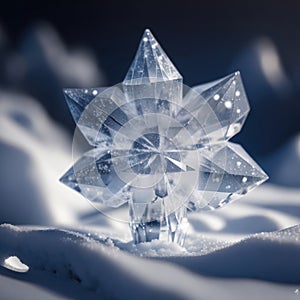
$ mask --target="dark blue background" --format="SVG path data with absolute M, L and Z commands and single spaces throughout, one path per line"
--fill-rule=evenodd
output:
M 251 112 L 243 130 L 234 140 L 240 142 L 259 161 L 275 152 L 299 132 L 300 126 L 300 101 L 299 97 L 300 71 L 300 2 L 295 1 L 152 1 L 94 1 L 25 1 L 19 2 L 9 1 L 2 5 L 0 12 L 0 22 L 4 32 L 0 39 L 1 57 L 0 61 L 1 73 L 0 77 L 2 87 L 21 91 L 34 96 L 43 103 L 53 118 L 73 131 L 74 125 L 63 99 L 61 88 L 67 84 L 76 86 L 77 82 L 61 80 L 55 73 L 49 75 L 47 58 L 43 56 L 43 49 L 39 51 L 36 33 L 46 23 L 57 31 L 68 48 L 85 47 L 95 55 L 97 64 L 103 74 L 99 82 L 91 81 L 90 86 L 112 85 L 121 82 L 132 60 L 140 38 L 145 28 L 150 28 L 180 72 L 184 76 L 185 84 L 192 85 L 212 80 L 239 69 L 242 74 L 251 107 Z M 17 79 L 19 71 L 15 71 L 15 76 L 7 73 L 9 58 L 16 53 L 23 54 L 27 51 L 33 53 L 33 59 L 41 59 L 40 67 L 23 74 L 23 78 Z M 262 57 L 267 58 L 268 68 L 272 69 L 274 55 L 280 63 L 279 72 L 285 80 L 278 80 L 271 74 L 267 74 L 262 65 Z M 18 70 L 18 60 L 13 60 Z

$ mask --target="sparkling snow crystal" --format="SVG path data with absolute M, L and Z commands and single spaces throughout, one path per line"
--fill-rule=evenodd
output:
M 107 206 L 116 207 L 128 204 L 131 230 L 135 243 L 159 239 L 183 243 L 188 223 L 187 218 L 187 210 L 195 211 L 218 208 L 251 190 L 266 180 L 267 176 L 263 171 L 239 145 L 227 141 L 239 132 L 249 112 L 249 107 L 239 72 L 209 83 L 190 88 L 183 85 L 182 77 L 153 36 L 147 29 L 142 38 L 135 58 L 122 84 L 107 88 L 81 89 L 66 89 L 64 93 L 71 112 L 79 129 L 92 147 L 72 166 L 60 180 L 68 186 L 79 192 L 90 201 L 99 202 Z

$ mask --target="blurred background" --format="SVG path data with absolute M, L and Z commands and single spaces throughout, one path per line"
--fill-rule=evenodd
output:
M 62 87 L 93 87 L 113 85 L 122 81 L 133 58 L 144 29 L 149 27 L 183 76 L 186 85 L 191 86 L 216 79 L 237 70 L 241 71 L 251 108 L 251 112 L 241 133 L 232 140 L 242 144 L 269 174 L 271 183 L 296 188 L 300 186 L 300 1 L 231 1 L 187 1 L 101 1 L 92 0 L 87 1 L 8 1 L 0 7 L 0 187 L 3 192 L 1 198 L 0 222 L 29 223 L 54 223 L 50 208 L 56 203 L 53 199 L 70 197 L 65 207 L 71 206 L 75 194 L 65 196 L 64 189 L 55 181 L 67 168 L 66 161 L 71 162 L 71 137 L 75 127 L 63 97 Z M 21 213 L 16 210 L 23 202 L 27 203 Z M 48 199 L 45 203 L 38 200 L 44 197 Z M 57 219 L 66 218 L 58 215 Z

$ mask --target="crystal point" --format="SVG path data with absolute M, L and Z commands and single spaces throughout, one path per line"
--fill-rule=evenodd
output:
M 77 124 L 80 118 L 80 117 L 85 109 L 94 98 L 104 90 L 107 88 L 100 88 L 84 89 L 70 88 L 68 89 L 64 89 L 63 91 L 67 104 L 68 105 L 73 118 Z
M 193 87 L 189 93 L 184 97 L 183 102 L 187 111 L 192 112 L 200 122 L 207 138 L 210 140 L 218 141 L 228 140 L 240 131 L 249 112 L 250 109 L 239 71 L 222 78 L 205 84 L 203 84 Z
M 80 193 L 81 191 L 80 186 L 79 188 L 78 183 L 76 177 L 74 173 L 73 167 L 72 167 L 58 180 L 61 182 L 71 188 Z
M 124 84 L 129 85 L 135 85 L 148 83 L 152 83 L 170 80 L 175 80 L 182 79 L 182 77 L 179 73 L 166 54 L 152 34 L 149 29 L 146 29 L 143 35 L 141 40 L 135 57 L 123 82 Z
M 201 149 L 202 162 L 199 171 L 199 183 L 197 189 L 195 189 L 194 194 L 190 199 L 189 205 L 193 206 L 193 210 L 212 209 L 218 208 L 231 201 L 248 192 L 268 179 L 268 177 L 265 173 L 247 153 L 240 145 L 229 143 L 225 143 L 222 145 L 218 145 L 212 149 Z

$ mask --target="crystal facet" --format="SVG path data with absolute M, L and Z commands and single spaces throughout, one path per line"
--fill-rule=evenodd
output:
M 138 50 L 135 57 L 123 82 L 126 85 L 137 85 L 151 83 L 163 82 L 173 80 L 182 80 L 182 76 L 181 76 L 164 51 L 158 43 L 150 31 L 151 30 L 146 29 L 141 40 Z
M 81 156 L 60 180 L 65 184 L 78 192 L 91 201 L 111 207 L 128 205 L 130 226 L 133 238 L 136 243 L 160 239 L 176 242 L 182 246 L 188 225 L 187 212 L 218 208 L 244 194 L 264 182 L 268 177 L 241 146 L 227 141 L 239 132 L 249 112 L 249 106 L 239 71 L 216 81 L 190 88 L 183 85 L 182 77 L 153 36 L 150 31 L 146 29 L 133 62 L 123 82 L 113 87 L 88 89 L 64 89 L 66 100 L 76 124 L 92 148 Z

